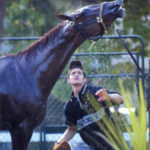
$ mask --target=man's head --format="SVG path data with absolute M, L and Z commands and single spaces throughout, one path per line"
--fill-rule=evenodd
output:
M 84 72 L 83 73 L 83 68 L 81 62 L 78 60 L 73 60 L 75 61 L 71 61 L 70 64 L 69 68 L 68 77 L 67 79 L 68 83 L 69 83 L 72 85 L 82 84 L 80 85 L 84 84 L 86 81 L 86 76 Z
M 78 60 L 73 60 L 75 61 L 71 61 L 69 66 L 69 70 L 71 70 L 75 68 L 80 68 L 82 71 L 83 69 L 81 62 Z

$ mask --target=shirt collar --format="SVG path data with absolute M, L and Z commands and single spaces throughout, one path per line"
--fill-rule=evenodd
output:
M 78 95 L 81 95 L 79 94 L 83 95 L 85 92 L 87 87 L 87 83 L 86 85 L 85 83 Z M 74 96 L 73 90 L 71 93 L 71 96 L 69 97 L 73 98 Z

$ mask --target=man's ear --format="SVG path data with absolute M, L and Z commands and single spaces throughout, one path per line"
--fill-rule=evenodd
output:
M 57 18 L 61 20 L 67 20 L 72 21 L 72 18 L 66 15 L 58 14 L 60 15 L 56 15 L 56 19 Z

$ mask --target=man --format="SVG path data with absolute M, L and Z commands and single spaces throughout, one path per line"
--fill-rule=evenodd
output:
M 86 83 L 87 79 L 80 61 L 76 60 L 77 61 L 73 61 L 70 63 L 69 70 L 67 80 L 68 82 L 71 86 L 73 91 L 69 100 L 66 104 L 65 107 L 66 124 L 69 126 L 57 143 L 57 145 L 61 145 L 62 141 L 69 141 L 75 134 L 78 131 L 81 137 L 86 144 L 88 144 L 91 150 L 113 150 L 113 147 L 105 140 L 99 134 L 105 135 L 101 128 L 99 124 L 100 122 L 102 125 L 102 119 L 105 114 L 109 113 L 106 105 L 105 101 L 109 101 L 117 105 L 122 103 L 123 99 L 121 95 L 115 92 L 116 93 L 112 92 L 106 90 L 101 87 L 92 86 L 88 86 Z M 98 107 L 97 103 L 100 104 Z

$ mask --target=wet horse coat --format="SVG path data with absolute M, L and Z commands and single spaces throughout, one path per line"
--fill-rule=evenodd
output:
M 100 4 L 96 5 L 85 7 L 79 10 L 68 16 L 62 15 L 56 16 L 60 19 L 65 20 L 70 20 L 67 22 L 65 22 L 59 25 L 50 31 L 39 40 L 32 45 L 27 49 L 15 55 L 4 56 L 0 58 L 0 129 L 5 129 L 10 131 L 11 135 L 12 142 L 12 146 L 13 150 L 26 150 L 31 137 L 33 131 L 35 127 L 39 125 L 42 121 L 44 117 L 46 109 L 46 101 L 49 94 L 54 85 L 76 48 L 80 46 L 87 38 L 91 36 L 95 36 L 101 34 L 103 30 L 109 26 L 116 18 L 122 16 L 122 10 L 121 6 L 120 1 L 115 1 L 113 2 L 108 2 L 103 4 L 103 11 L 101 11 L 102 23 L 95 21 L 100 12 Z

